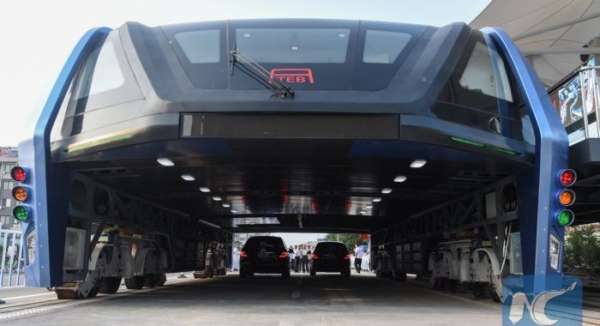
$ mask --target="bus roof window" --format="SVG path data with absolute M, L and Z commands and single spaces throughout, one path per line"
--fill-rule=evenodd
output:
M 350 30 L 342 28 L 238 28 L 236 32 L 236 47 L 240 52 L 258 62 L 269 63 L 344 63 L 346 59 Z
M 124 84 L 125 80 L 121 70 L 113 42 L 109 38 L 102 46 L 94 50 L 87 59 L 78 79 L 76 98 L 79 99 L 84 98 L 118 88 Z
M 367 30 L 366 33 L 363 56 L 363 63 L 390 64 L 395 62 L 399 55 L 409 42 L 411 38 L 411 34 L 399 32 L 378 30 Z
M 504 63 L 496 51 L 490 48 L 481 42 L 477 42 L 469 59 L 465 69 L 459 81 L 461 87 L 469 90 L 478 91 L 486 95 L 501 99 L 509 102 L 513 101 L 512 95 L 506 70 Z
M 220 35 L 221 31 L 216 29 L 211 30 L 201 30 L 182 32 L 175 34 L 174 36 L 186 57 L 192 64 L 213 63 L 217 63 L 220 61 L 221 55 Z

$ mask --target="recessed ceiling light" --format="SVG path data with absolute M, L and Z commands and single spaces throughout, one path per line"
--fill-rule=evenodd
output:
M 186 181 L 190 182 L 195 181 L 195 177 L 189 174 L 185 174 L 181 175 L 181 178 Z
M 374 198 L 373 197 L 372 201 L 377 203 L 382 201 L 382 198 L 378 197 Z
M 390 188 L 383 188 L 381 191 L 382 194 L 390 194 L 392 191 L 392 189 Z
M 204 193 L 209 193 L 211 191 L 210 188 L 206 187 L 200 187 L 199 190 Z
M 168 158 L 164 158 L 165 157 L 161 158 L 157 158 L 156 161 L 161 165 L 167 167 L 171 167 L 175 165 L 173 161 Z
M 233 210 L 232 208 L 231 213 L 236 214 L 238 213 L 238 211 L 234 209 Z
M 227 208 L 231 207 L 232 206 L 228 203 L 224 203 L 223 202 L 222 207 Z
M 412 162 L 411 161 L 410 167 L 413 168 L 418 169 L 416 168 L 421 168 L 426 165 L 427 161 L 423 159 L 417 159 Z
M 407 177 L 403 175 L 399 175 L 394 178 L 394 182 L 399 183 L 405 182 L 407 179 Z
M 223 199 L 219 196 L 215 196 L 211 198 L 215 201 L 220 201 Z

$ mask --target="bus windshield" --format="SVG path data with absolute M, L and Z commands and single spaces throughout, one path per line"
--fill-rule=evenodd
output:
M 241 52 L 259 62 L 270 63 L 345 63 L 350 34 L 350 29 L 327 28 L 238 28 L 236 32 L 235 46 Z

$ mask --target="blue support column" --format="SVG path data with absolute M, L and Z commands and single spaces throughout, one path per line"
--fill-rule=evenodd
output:
M 105 39 L 109 32 L 110 28 L 97 28 L 89 31 L 83 36 L 73 50 L 62 69 L 59 76 L 52 89 L 35 127 L 33 138 L 23 142 L 19 146 L 19 164 L 29 170 L 31 175 L 32 199 L 32 219 L 23 225 L 27 253 L 26 280 L 28 286 L 48 287 L 62 285 L 62 271 L 66 225 L 68 217 L 67 171 L 52 163 L 50 149 L 50 134 L 60 107 L 78 68 L 92 50 Z
M 567 167 L 568 161 L 568 140 L 566 132 L 552 106 L 544 88 L 537 78 L 533 70 L 506 33 L 498 29 L 492 28 L 487 28 L 482 30 L 488 39 L 493 42 L 504 55 L 514 75 L 520 92 L 523 96 L 535 134 L 536 148 L 535 168 L 518 177 L 519 199 L 519 216 L 521 231 L 524 274 L 534 276 L 533 292 L 537 293 L 552 288 L 549 277 L 562 275 L 562 262 L 559 262 L 557 270 L 551 267 L 549 254 L 550 238 L 551 234 L 561 241 L 561 261 L 564 235 L 564 230 L 555 223 L 554 214 L 558 207 L 556 195 L 560 189 L 558 178 L 559 171 Z

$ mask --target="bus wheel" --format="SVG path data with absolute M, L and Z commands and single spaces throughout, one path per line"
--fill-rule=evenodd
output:
M 128 289 L 137 290 L 141 289 L 144 285 L 144 277 L 142 276 L 133 276 L 133 277 L 125 279 L 125 284 L 127 288 Z
M 121 282 L 121 277 L 103 277 L 99 282 L 99 288 L 98 292 L 101 293 L 109 294 L 113 294 L 117 292 L 120 286 Z

